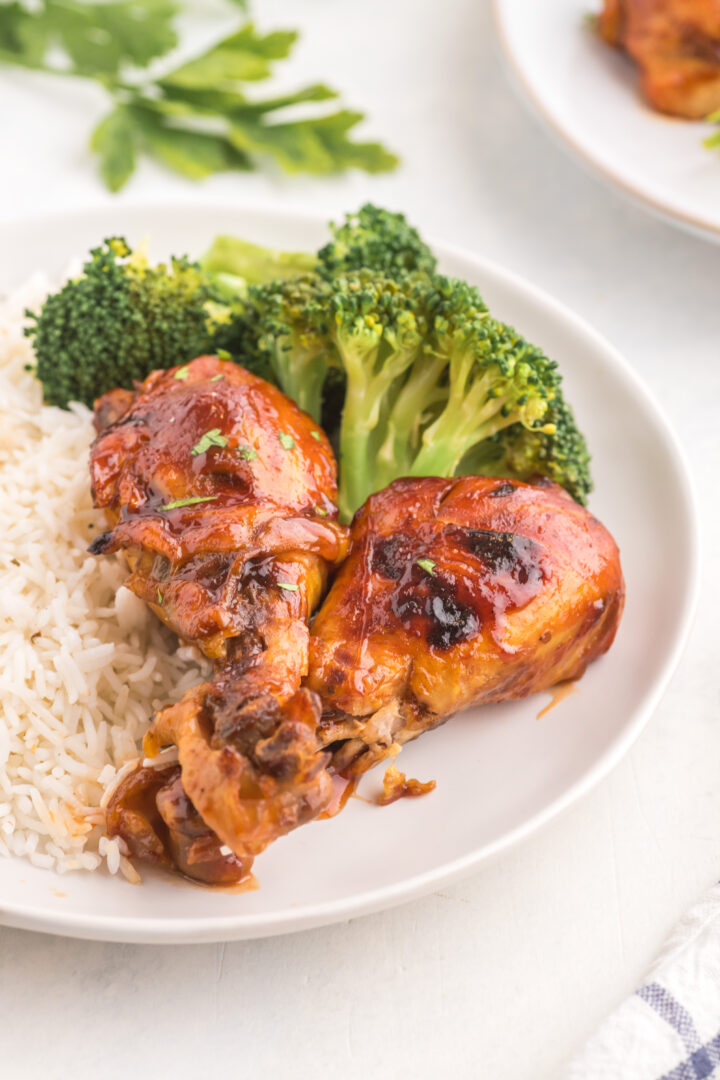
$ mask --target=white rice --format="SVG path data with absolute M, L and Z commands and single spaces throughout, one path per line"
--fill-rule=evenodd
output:
M 140 743 L 152 712 L 203 679 L 210 668 L 194 649 L 180 643 L 123 584 L 129 572 L 122 556 L 94 558 L 86 548 L 104 524 L 102 513 L 93 509 L 89 492 L 88 452 L 93 436 L 91 412 L 78 404 L 68 411 L 42 405 L 41 385 L 24 367 L 33 362 L 32 347 L 22 333 L 25 307 L 38 307 L 49 285 L 37 277 L 10 298 L 0 298 L 0 855 L 26 857 L 35 865 L 60 871 L 106 868 L 133 881 L 139 880 L 121 841 L 104 836 L 104 805 L 121 769 L 140 757 Z

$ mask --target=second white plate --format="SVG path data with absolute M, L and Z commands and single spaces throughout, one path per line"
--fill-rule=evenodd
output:
M 342 920 L 411 899 L 463 875 L 537 828 L 595 784 L 623 755 L 649 718 L 674 668 L 688 630 L 697 587 L 697 526 L 690 482 L 682 454 L 663 416 L 629 365 L 585 323 L 532 286 L 473 255 L 436 247 L 443 270 L 477 283 L 493 310 L 543 347 L 562 366 L 567 392 L 593 453 L 596 488 L 590 506 L 618 539 L 627 583 L 627 606 L 618 637 L 609 655 L 592 665 L 574 693 L 539 720 L 547 694 L 510 704 L 470 711 L 404 749 L 402 769 L 422 780 L 436 779 L 438 789 L 427 797 L 382 808 L 355 799 L 333 820 L 313 823 L 278 842 L 255 862 L 260 889 L 239 895 L 205 889 L 142 869 L 144 883 L 137 888 L 103 874 L 53 875 L 18 860 L 0 859 L 0 923 L 98 939 L 146 942 L 191 942 L 260 937 Z M 0 228 L 0 291 L 19 283 L 37 269 L 53 275 L 106 236 L 124 234 L 133 243 L 149 236 L 152 256 L 202 252 L 216 232 L 229 232 L 281 248 L 315 250 L 326 237 L 323 222 L 298 216 L 221 207 L 113 207 Z M 378 787 L 379 777 L 369 776 L 365 790 Z
M 517 78 L 534 107 L 565 144 L 605 178 L 646 207 L 684 227 L 720 242 L 720 155 L 703 147 L 702 139 L 714 129 L 710 125 L 670 118 L 650 110 L 640 95 L 637 69 L 625 55 L 601 42 L 585 24 L 587 13 L 598 9 L 599 0 L 494 0 L 496 19 L 502 43 Z

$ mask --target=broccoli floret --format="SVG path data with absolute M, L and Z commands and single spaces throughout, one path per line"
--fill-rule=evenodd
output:
M 436 259 L 415 228 L 409 225 L 404 216 L 366 203 L 356 214 L 347 214 L 344 223 L 329 225 L 333 239 L 318 252 L 318 272 L 329 280 L 333 278 L 365 268 L 380 271 L 391 275 L 411 271 L 420 271 L 431 274 L 436 270 Z
M 434 356 L 446 358 L 447 388 L 442 410 L 423 430 L 421 444 L 410 469 L 411 475 L 446 475 L 456 472 L 464 459 L 474 451 L 473 464 L 494 461 L 506 473 L 523 479 L 542 472 L 565 486 L 582 502 L 589 489 L 588 456 L 584 440 L 577 430 L 572 413 L 562 397 L 561 380 L 556 366 L 540 349 L 524 340 L 514 329 L 484 314 L 479 318 L 462 314 L 458 317 L 442 317 L 434 323 L 430 351 Z
M 561 381 L 555 364 L 511 328 L 491 316 L 476 289 L 460 281 L 417 272 L 394 277 L 364 271 L 332 281 L 329 305 L 332 317 L 329 321 L 322 305 L 307 306 L 302 316 L 313 324 L 318 341 L 326 332 L 337 356 L 328 358 L 329 369 L 339 366 L 345 373 L 346 383 L 339 433 L 341 515 L 347 520 L 368 495 L 401 476 L 452 476 L 469 470 L 526 479 L 541 473 L 563 485 L 582 503 L 591 487 L 587 449 L 561 392 Z M 292 366 L 293 347 L 285 360 Z
M 123 238 L 112 238 L 92 251 L 80 277 L 67 282 L 60 291 L 48 297 L 38 314 L 28 313 L 31 321 L 24 332 L 32 338 L 37 361 L 36 374 L 42 382 L 45 402 L 65 407 L 72 401 L 81 401 L 90 407 L 97 396 L 115 387 L 130 387 L 156 369 L 182 363 L 211 349 L 215 315 L 211 312 L 212 290 L 199 267 L 184 258 L 173 258 L 168 265 L 150 266 L 142 253 L 133 254 Z

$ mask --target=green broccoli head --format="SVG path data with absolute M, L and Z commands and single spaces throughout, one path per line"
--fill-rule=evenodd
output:
M 436 259 L 415 228 L 409 225 L 404 216 L 366 203 L 356 214 L 347 214 L 344 223 L 330 225 L 333 239 L 318 252 L 318 272 L 329 280 L 365 268 L 391 274 L 419 271 L 432 274 L 436 267 Z
M 45 402 L 65 407 L 74 400 L 90 406 L 99 395 L 115 387 L 131 387 L 134 381 L 143 379 L 153 370 L 183 363 L 211 348 L 212 319 L 208 308 L 213 294 L 199 267 L 184 258 L 173 258 L 168 265 L 150 266 L 143 255 L 133 253 L 124 239 L 112 238 L 92 251 L 80 277 L 67 282 L 60 291 L 48 297 L 39 313 L 28 313 L 31 320 L 25 332 L 33 341 L 37 361 L 36 374 L 43 384 Z
M 566 487 L 575 498 L 583 502 L 590 487 L 587 447 L 564 400 L 557 366 L 513 329 L 492 317 L 477 290 L 463 281 L 421 273 L 389 276 L 362 271 L 333 280 L 329 297 L 330 321 L 322 307 L 314 323 L 317 334 L 327 333 L 337 355 L 334 364 L 345 374 L 345 392 L 339 434 L 341 484 L 339 502 L 342 514 L 347 520 L 368 495 L 401 476 L 451 476 L 460 472 L 479 471 L 528 479 L 541 473 Z

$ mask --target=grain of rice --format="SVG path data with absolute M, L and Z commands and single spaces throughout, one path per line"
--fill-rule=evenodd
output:
M 122 874 L 129 883 L 139 885 L 142 880 L 140 875 L 127 857 L 120 855 L 119 867 Z

